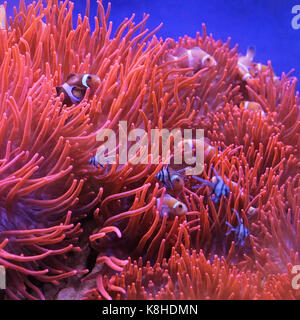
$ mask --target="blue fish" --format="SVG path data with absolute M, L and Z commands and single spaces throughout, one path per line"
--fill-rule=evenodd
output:
M 226 234 L 226 236 L 233 232 L 235 233 L 235 245 L 241 244 L 241 246 L 244 246 L 246 238 L 250 235 L 250 233 L 249 231 L 244 225 L 243 219 L 239 217 L 239 213 L 234 209 L 232 209 L 235 213 L 237 217 L 238 223 L 239 224 L 235 227 L 233 227 L 230 223 L 226 222 L 225 222 L 230 228 L 230 229 Z
M 209 195 L 210 197 L 213 193 L 212 201 L 216 203 L 218 203 L 223 194 L 227 199 L 229 197 L 230 191 L 229 187 L 228 187 L 220 176 L 219 176 L 214 168 L 212 168 L 215 174 L 216 180 L 215 182 L 211 182 L 204 179 L 200 178 L 196 176 L 193 176 L 193 178 L 199 181 L 203 184 L 208 186 L 212 188 L 212 190 L 210 194 Z M 198 188 L 202 185 L 196 185 L 198 186 L 194 186 L 193 188 Z
M 103 169 L 103 165 L 102 165 L 97 161 L 95 156 L 91 157 L 89 160 L 89 164 L 93 165 L 94 167 L 98 169 L 99 168 L 99 164 Z

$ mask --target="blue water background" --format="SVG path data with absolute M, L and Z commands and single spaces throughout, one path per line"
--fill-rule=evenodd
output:
M 249 45 L 256 46 L 256 55 L 255 60 L 266 64 L 270 59 L 275 72 L 279 76 L 282 72 L 286 73 L 295 68 L 293 75 L 300 79 L 300 29 L 294 30 L 290 24 L 293 17 L 292 8 L 296 4 L 300 5 L 300 0 L 226 0 L 182 0 L 178 1 L 162 0 L 111 0 L 112 8 L 110 18 L 113 23 L 113 31 L 122 22 L 125 17 L 129 17 L 135 12 L 137 22 L 141 20 L 144 12 L 151 14 L 147 24 L 149 29 L 153 29 L 163 21 L 163 26 L 157 35 L 164 38 L 171 37 L 175 39 L 186 34 L 191 37 L 195 36 L 197 31 L 201 31 L 201 23 L 206 23 L 208 33 L 212 33 L 213 37 L 225 41 L 230 37 L 232 46 L 239 44 L 239 52 L 245 53 Z M 75 0 L 75 13 L 84 14 L 86 2 L 82 0 Z M 97 5 L 96 0 L 91 0 L 91 26 L 95 25 L 92 17 L 96 14 Z M 8 0 L 8 14 L 12 14 L 12 6 L 18 6 L 20 0 Z M 103 4 L 106 9 L 108 1 L 104 0 Z M 300 86 L 298 81 L 298 91 Z

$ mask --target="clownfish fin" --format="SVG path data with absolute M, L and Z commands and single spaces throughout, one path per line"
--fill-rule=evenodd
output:
M 168 218 L 170 210 L 170 208 L 166 205 L 162 205 L 161 207 L 160 214 L 162 218 L 164 215 L 167 215 L 167 219 Z
M 252 61 L 255 55 L 255 52 L 256 50 L 254 46 L 249 46 L 247 49 L 247 57 Z
M 59 96 L 64 90 L 61 86 L 54 87 L 56 88 L 57 95 Z
M 77 75 L 74 73 L 70 74 L 69 74 L 66 80 L 66 82 L 73 77 Z

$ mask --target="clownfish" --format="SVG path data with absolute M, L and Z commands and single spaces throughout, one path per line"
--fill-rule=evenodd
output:
M 264 73 L 268 71 L 269 70 L 269 66 L 259 63 L 252 63 L 251 68 L 251 74 L 253 74 L 253 76 L 257 76 L 259 72 L 260 73 Z M 274 72 L 273 70 L 272 73 L 273 79 L 274 81 L 278 80 L 278 78 Z
M 250 111 L 257 112 L 259 113 L 260 112 L 264 117 L 265 113 L 263 110 L 263 109 L 259 103 L 251 101 L 244 101 L 240 103 L 240 108 L 242 109 L 246 109 Z
M 65 83 L 61 86 L 56 87 L 57 94 L 60 95 L 63 91 L 64 95 L 64 99 L 63 104 L 70 106 L 73 104 L 77 104 L 81 102 L 85 95 L 87 88 L 91 88 L 91 93 L 92 95 L 100 84 L 100 79 L 97 75 L 89 74 L 77 74 L 73 73 L 75 74 L 70 74 L 67 78 Z
M 250 46 L 247 50 L 246 56 L 240 56 L 238 60 L 238 68 L 241 78 L 246 81 L 249 79 L 256 77 L 260 72 L 263 73 L 268 71 L 269 67 L 266 65 L 259 63 L 253 62 L 253 59 L 255 55 L 255 48 Z M 273 71 L 273 80 L 277 80 L 278 78 Z
M 187 207 L 184 203 L 180 201 L 168 194 L 165 194 L 162 201 L 161 208 L 161 215 L 166 214 L 170 217 L 179 216 L 184 216 L 188 211 Z M 160 205 L 160 198 L 158 198 L 157 201 L 157 207 L 161 206 Z
M 169 188 L 177 191 L 182 189 L 184 185 L 184 179 L 180 174 L 181 171 L 185 170 L 185 169 L 177 171 L 176 171 L 167 165 L 167 166 L 162 168 L 156 175 L 156 179 L 160 181 L 167 188 Z
M 201 67 L 209 67 L 216 66 L 217 64 L 216 60 L 209 54 L 203 50 L 199 47 L 193 47 L 192 49 L 180 48 L 176 50 L 176 54 L 174 55 L 169 54 L 169 58 L 170 58 L 177 61 L 179 59 L 185 57 L 184 59 L 180 60 L 179 65 L 184 68 L 193 68 L 194 71 L 198 71 Z
M 266 72 L 268 70 L 268 66 L 260 63 L 253 63 L 252 66 L 252 68 L 258 71 L 262 72 Z
M 238 60 L 238 67 L 239 73 L 242 78 L 242 80 L 246 81 L 247 79 L 252 78 L 252 76 L 251 71 L 250 71 L 253 59 L 255 55 L 255 48 L 253 47 L 249 47 L 245 56 L 240 56 Z
M 180 148 L 182 145 L 183 150 L 179 150 L 188 153 L 191 152 L 196 149 L 197 146 L 204 149 L 204 160 L 209 162 L 213 156 L 217 154 L 219 152 L 218 151 L 215 147 L 210 144 L 210 140 L 208 138 L 204 137 L 203 139 L 184 139 L 177 144 L 177 148 Z
M 0 29 L 5 30 L 7 30 L 7 22 L 6 13 L 6 9 L 4 5 L 0 5 Z

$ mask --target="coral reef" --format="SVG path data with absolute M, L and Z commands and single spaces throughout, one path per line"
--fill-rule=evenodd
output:
M 21 0 L 19 8 L 8 22 L 8 28 L 0 29 L 0 258 L 0 263 L 7 271 L 6 299 L 61 299 L 74 284 L 70 279 L 79 279 L 80 293 L 75 298 L 92 299 L 299 299 L 300 291 L 291 287 L 291 266 L 300 265 L 300 209 L 300 129 L 299 102 L 296 86 L 297 79 L 285 74 L 275 78 L 270 63 L 265 71 L 258 71 L 250 78 L 243 80 L 239 71 L 237 47 L 230 48 L 230 39 L 225 43 L 214 40 L 205 28 L 193 38 L 185 36 L 177 41 L 170 39 L 159 39 L 154 35 L 161 26 L 150 32 L 146 27 L 147 15 L 136 25 L 134 16 L 124 21 L 112 36 L 112 24 L 109 20 L 110 3 L 106 11 L 99 0 L 94 31 L 89 24 L 89 0 L 84 18 L 78 15 L 77 26 L 73 28 L 73 2 L 50 0 L 45 8 L 40 0 L 28 6 Z M 142 128 L 150 135 L 151 129 L 204 129 L 206 139 L 203 178 L 212 182 L 214 167 L 231 191 L 227 200 L 224 196 L 216 203 L 210 198 L 208 186 L 193 187 L 200 183 L 188 176 L 181 191 L 170 190 L 171 195 L 186 205 L 188 212 L 182 216 L 163 215 L 157 201 L 165 196 L 167 190 L 155 177 L 164 164 L 153 164 L 149 155 L 149 164 L 134 164 L 134 157 L 120 165 L 118 155 L 115 164 L 95 168 L 88 163 L 101 144 L 96 138 L 99 130 L 104 128 L 119 131 L 119 121 L 127 121 L 128 128 Z M 71 73 L 94 74 L 101 78 L 101 84 L 92 96 L 88 88 L 83 100 L 77 105 L 67 106 L 63 104 L 63 95 L 57 96 L 55 87 L 60 86 Z M 227 236 L 227 222 L 234 226 L 238 223 L 233 207 L 239 213 L 250 234 L 244 246 L 236 245 L 233 233 Z M 252 101 L 261 106 L 262 112 L 239 107 L 246 101 Z M 51 286 L 62 292 L 52 293 Z M 134 144 L 128 141 L 128 149 Z M 79 264 L 76 257 L 82 257 Z

